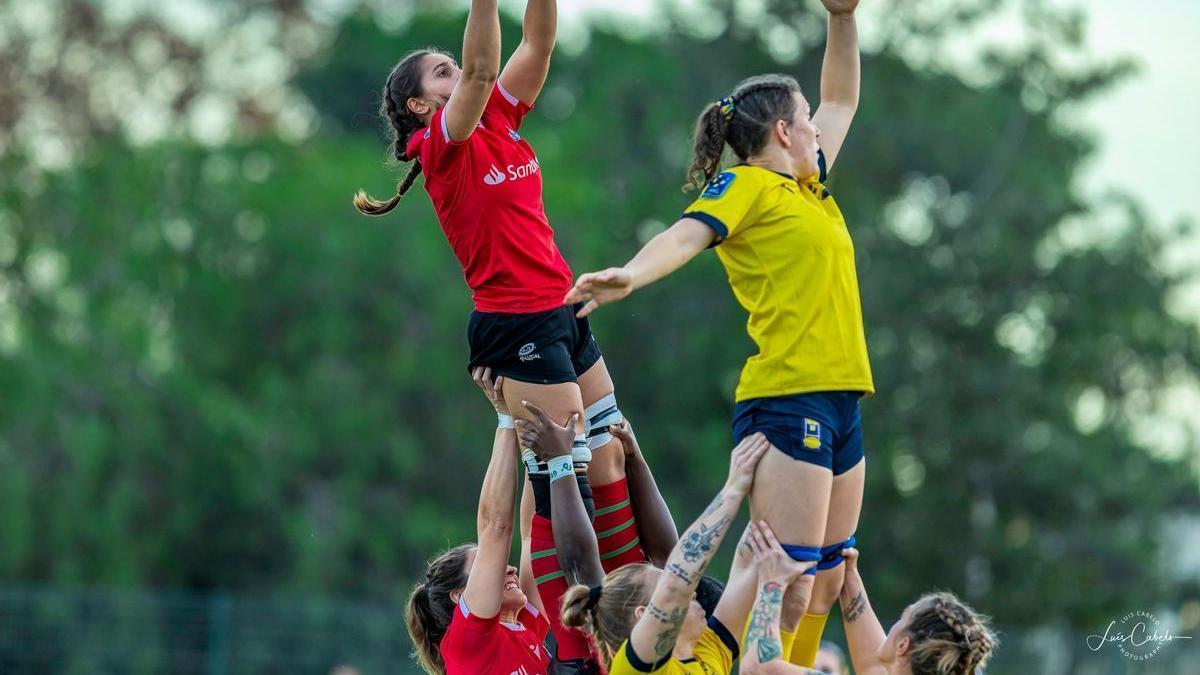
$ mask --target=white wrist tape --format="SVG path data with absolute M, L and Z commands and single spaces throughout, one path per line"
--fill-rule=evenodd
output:
M 550 458 L 547 463 L 551 483 L 563 477 L 574 476 L 574 464 L 571 455 L 566 455 Z

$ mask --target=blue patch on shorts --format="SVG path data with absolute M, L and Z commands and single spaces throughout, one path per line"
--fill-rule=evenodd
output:
M 812 393 L 752 399 L 737 404 L 733 424 L 734 443 L 755 432 L 762 432 L 776 448 L 795 459 L 829 468 L 837 476 L 855 467 L 864 457 L 861 416 L 858 402 L 861 392 L 818 392 Z

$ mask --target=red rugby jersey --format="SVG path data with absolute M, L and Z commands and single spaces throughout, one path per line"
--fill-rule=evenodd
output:
M 558 308 L 573 283 L 572 272 L 558 249 L 544 210 L 540 166 L 532 147 L 517 132 L 529 107 L 511 95 L 497 82 L 478 126 L 467 140 L 457 144 L 449 139 L 443 109 L 434 114 L 429 128 L 415 133 L 409 141 L 408 155 L 420 157 L 425 175 L 424 186 L 430 196 L 442 228 L 461 266 L 479 312 L 532 313 Z
M 546 675 L 550 662 L 550 657 L 544 645 L 550 622 L 530 604 L 519 612 L 517 624 L 504 623 L 497 617 L 482 619 L 471 614 L 464 600 L 460 599 L 448 629 L 440 644 L 440 652 L 446 667 L 446 675 Z

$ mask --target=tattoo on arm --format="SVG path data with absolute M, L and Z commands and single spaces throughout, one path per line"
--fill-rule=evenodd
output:
M 686 584 L 692 585 L 694 577 L 680 565 L 675 563 L 671 563 L 666 566 L 664 571 L 678 578 Z
M 699 562 L 710 556 L 715 541 L 723 535 L 730 519 L 727 515 L 711 526 L 700 522 L 696 531 L 688 532 L 685 539 L 680 542 L 681 551 L 686 562 L 693 563 Z M 708 565 L 706 560 L 700 571 Z
M 668 613 L 651 603 L 647 608 L 646 612 L 651 616 L 663 624 L 660 631 L 655 638 L 654 653 L 653 660 L 656 662 L 664 656 L 672 652 L 688 611 L 686 607 L 678 607 Z
M 757 600 L 752 613 L 746 639 L 748 643 L 755 643 L 757 659 L 761 663 L 766 663 L 782 656 L 782 648 L 778 633 L 777 626 L 784 594 L 784 588 L 779 582 L 767 582 L 760 587 Z
M 842 607 L 842 611 L 844 619 L 847 623 L 852 623 L 862 616 L 866 609 L 866 597 L 864 592 L 860 590 L 857 595 L 848 603 L 843 603 Z

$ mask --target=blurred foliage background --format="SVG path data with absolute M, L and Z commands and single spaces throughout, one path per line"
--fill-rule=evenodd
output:
M 322 673 L 341 661 L 371 672 L 411 672 L 401 604 L 428 555 L 473 536 L 473 515 L 493 421 L 464 372 L 469 295 L 424 194 L 417 189 L 386 219 L 363 219 L 349 203 L 355 188 L 389 195 L 399 171 L 387 166 L 377 94 L 390 67 L 407 49 L 432 43 L 460 51 L 463 2 L 213 2 L 204 14 L 128 2 L 5 2 L 0 18 L 0 672 Z M 1131 72 L 1131 63 L 1084 59 L 1082 15 L 1020 0 L 896 1 L 865 56 L 862 107 L 830 184 L 854 234 L 877 396 L 864 402 L 870 473 L 860 539 L 873 600 L 886 625 L 920 592 L 947 587 L 995 617 L 1007 641 L 991 673 L 1194 672 L 1198 647 L 1177 641 L 1146 664 L 1088 650 L 1083 637 L 1135 608 L 1159 612 L 1183 635 L 1200 632 L 1200 517 L 1200 446 L 1192 428 L 1162 412 L 1196 390 L 1200 343 L 1196 319 L 1168 311 L 1169 300 L 1197 271 L 1160 264 L 1188 229 L 1153 222 L 1136 193 L 1084 198 L 1075 183 L 1097 140 L 1064 120 Z M 544 95 L 523 129 L 544 166 L 546 210 L 575 273 L 621 262 L 680 212 L 692 121 L 702 107 L 751 73 L 791 71 L 816 99 L 825 20 L 815 2 L 705 0 L 665 9 L 666 25 L 643 31 L 600 20 L 562 39 Z M 681 527 L 700 510 L 725 475 L 733 385 L 751 346 L 716 257 L 706 255 L 670 279 L 596 315 L 593 325 L 620 393 Z M 1002 50 L 951 44 L 998 12 L 1015 12 L 1025 39 Z M 515 15 L 505 15 L 506 52 L 520 37 Z

